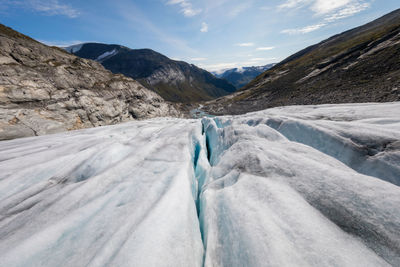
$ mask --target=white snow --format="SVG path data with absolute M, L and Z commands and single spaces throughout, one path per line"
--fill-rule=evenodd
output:
M 104 53 L 97 57 L 96 61 L 100 61 L 105 58 L 107 57 L 111 57 L 117 54 L 119 52 L 115 49 L 111 50 L 113 51 L 108 51 Z
M 164 118 L 77 131 L 67 133 L 0 142 L 0 266 L 281 266 L 400 266 L 400 103 L 381 104 L 361 104 L 283 107 L 239 116 L 230 116 L 189 120 Z
M 239 67 L 235 69 L 236 72 L 241 73 L 245 72 L 245 68 L 243 67 Z
M 66 47 L 64 47 L 64 51 L 65 50 L 70 53 L 75 53 L 79 51 L 80 49 L 81 51 L 81 49 L 84 44 L 83 42 L 82 44 L 78 44 Z

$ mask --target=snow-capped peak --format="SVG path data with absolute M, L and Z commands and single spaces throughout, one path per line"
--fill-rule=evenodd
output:
M 63 47 L 63 49 L 70 53 L 75 53 L 79 51 L 82 47 L 85 44 L 83 43 L 79 44 L 78 44 L 66 47 Z

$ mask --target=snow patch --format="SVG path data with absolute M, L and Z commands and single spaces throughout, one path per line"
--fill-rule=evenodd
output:
M 64 47 L 64 51 L 65 50 L 68 52 L 73 54 L 78 52 L 83 47 L 84 43 L 81 44 L 73 45 L 72 46 Z
M 96 61 L 100 61 L 103 60 L 103 59 L 108 57 L 109 58 L 116 55 L 119 52 L 115 49 L 111 50 L 113 51 L 109 51 L 102 54 L 96 58 Z

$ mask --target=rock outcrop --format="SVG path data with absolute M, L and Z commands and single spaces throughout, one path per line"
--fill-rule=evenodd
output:
M 61 49 L 47 46 L 36 41 L 5 26 L 0 24 L 0 140 L 59 132 L 78 129 L 119 123 L 135 119 L 143 119 L 161 116 L 180 116 L 179 111 L 171 104 L 164 101 L 160 96 L 144 87 L 133 79 L 120 75 L 116 75 L 106 70 L 97 62 L 80 58 L 68 53 Z

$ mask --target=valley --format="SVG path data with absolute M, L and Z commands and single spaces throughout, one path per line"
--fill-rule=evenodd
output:
M 218 114 L 240 114 L 272 107 L 290 105 L 378 102 L 400 101 L 399 87 L 400 63 L 400 10 L 398 9 L 372 22 L 331 37 L 319 43 L 306 48 L 290 56 L 259 76 L 239 91 L 227 96 L 208 102 L 206 106 L 209 113 Z
M 264 66 L 260 66 L 246 67 L 229 69 L 220 71 L 221 72 L 215 72 L 213 73 L 216 77 L 225 79 L 231 83 L 238 89 L 242 88 L 243 87 L 249 83 L 259 75 L 271 68 L 277 64 L 268 64 Z
M 370 22 L 336 35 L 299 51 L 277 63 L 272 63 L 288 47 L 307 38 L 306 34 L 341 26 L 340 21 L 370 8 L 371 3 L 360 1 L 284 1 L 273 9 L 247 1 L 231 11 L 225 1 L 217 1 L 198 8 L 197 3 L 186 0 L 127 4 L 116 1 L 111 4 L 99 1 L 82 12 L 61 1 L 6 1 L 0 9 L 9 22 L 13 10 L 19 10 L 16 25 L 23 21 L 32 23 L 25 29 L 36 32 L 35 20 L 23 20 L 27 13 L 46 22 L 46 29 L 57 29 L 55 36 L 84 34 L 85 40 L 98 30 L 85 23 L 70 23 L 78 17 L 85 22 L 94 22 L 101 31 L 100 42 L 73 41 L 53 46 L 52 42 L 38 41 L 0 23 L 0 266 L 14 267 L 37 266 L 204 266 L 208 267 L 229 266 L 333 266 L 354 267 L 400 266 L 400 8 Z M 302 17 L 290 27 L 318 19 L 323 22 L 299 28 L 280 28 L 271 16 L 266 27 L 258 19 L 277 12 L 279 16 L 278 24 L 285 24 L 298 11 Z M 235 17 L 246 13 L 251 7 L 256 15 L 240 20 L 240 26 L 257 21 L 240 34 L 240 27 L 233 25 Z M 179 60 L 165 51 L 179 51 L 188 61 Z M 197 46 L 196 50 L 175 35 L 183 35 Z M 217 18 L 206 22 L 213 9 L 219 10 Z M 177 8 L 182 19 L 171 17 L 172 8 Z M 278 31 L 277 45 L 270 44 L 274 31 Z M 150 11 L 151 19 L 147 18 L 137 5 Z M 116 43 L 133 45 L 106 44 L 108 38 L 115 38 Z M 155 45 L 155 49 L 140 48 L 143 43 Z M 113 17 L 114 7 L 125 14 Z M 67 16 L 53 24 L 46 20 Z M 225 17 L 230 21 L 218 24 L 213 22 Z M 229 36 L 222 33 L 228 28 L 232 31 Z M 120 19 L 125 24 L 114 27 Z
M 97 61 L 102 64 L 105 68 L 116 74 L 122 74 L 138 81 L 144 86 L 154 91 L 168 101 L 187 103 L 213 99 L 235 92 L 236 88 L 226 80 L 215 77 L 210 73 L 193 65 L 180 61 L 172 60 L 161 54 L 149 49 L 131 49 L 118 45 L 111 45 L 96 43 L 85 43 L 65 48 L 65 49 L 80 57 Z

